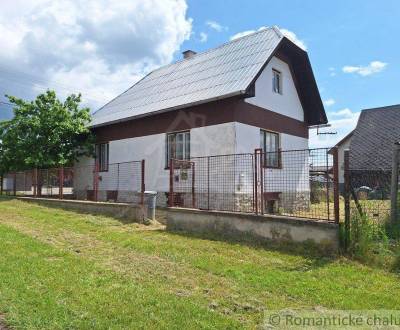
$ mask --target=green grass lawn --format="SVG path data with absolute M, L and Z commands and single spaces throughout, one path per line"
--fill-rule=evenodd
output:
M 396 309 L 400 304 L 400 282 L 397 274 L 361 265 L 341 257 L 324 258 L 305 253 L 280 252 L 271 247 L 254 244 L 212 240 L 188 235 L 169 233 L 161 226 L 144 226 L 136 224 L 125 224 L 111 218 L 80 214 L 41 206 L 13 199 L 0 198 L 0 313 L 8 327 L 46 329 L 75 329 L 190 328 L 254 328 L 263 321 L 265 311 L 288 308 L 367 309 Z

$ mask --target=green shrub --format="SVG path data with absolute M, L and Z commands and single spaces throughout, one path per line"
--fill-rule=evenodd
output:
M 350 246 L 349 251 L 355 258 L 365 262 L 382 264 L 384 258 L 381 258 L 390 254 L 389 245 L 389 239 L 386 230 L 385 224 L 374 221 L 366 216 L 361 216 L 357 213 L 352 216 L 351 222 L 350 239 Z

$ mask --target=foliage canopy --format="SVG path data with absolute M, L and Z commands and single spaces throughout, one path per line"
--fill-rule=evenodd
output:
M 37 96 L 35 100 L 28 101 L 12 96 L 7 96 L 9 100 L 14 106 L 14 115 L 12 119 L 0 123 L 0 170 L 4 173 L 5 171 L 64 166 L 72 163 L 82 156 L 89 156 L 93 154 L 93 146 L 94 138 L 88 126 L 91 120 L 90 108 L 80 108 L 81 95 L 72 94 L 63 102 L 58 99 L 55 92 L 49 90 Z

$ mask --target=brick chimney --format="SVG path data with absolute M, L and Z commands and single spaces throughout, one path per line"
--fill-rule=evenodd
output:
M 195 55 L 196 53 L 195 51 L 191 50 L 187 50 L 182 52 L 184 60 L 185 59 L 187 59 Z

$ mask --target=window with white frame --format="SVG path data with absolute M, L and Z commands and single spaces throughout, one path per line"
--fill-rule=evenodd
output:
M 167 134 L 166 141 L 166 168 L 168 168 L 170 163 L 170 159 L 186 160 L 190 160 L 190 131 L 182 132 L 171 133 Z
M 279 133 L 270 132 L 265 130 L 260 130 L 260 145 L 264 155 L 264 166 L 270 168 L 280 168 L 280 162 L 279 141 Z
M 280 71 L 273 69 L 272 68 L 273 77 L 272 79 L 273 91 L 276 93 L 282 94 L 282 75 Z
M 110 144 L 106 143 L 95 144 L 95 156 L 98 167 L 98 170 L 101 172 L 108 171 L 109 159 L 109 145 Z

